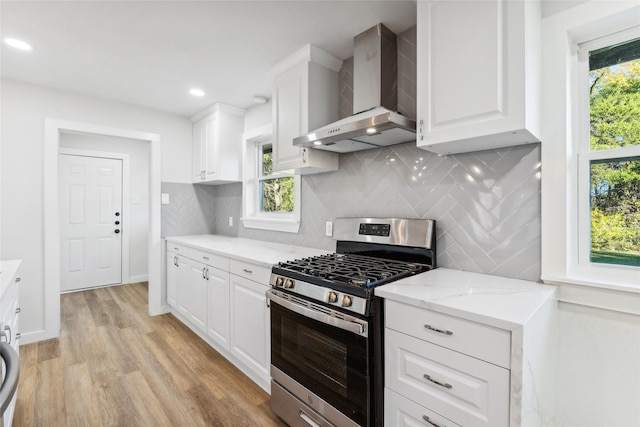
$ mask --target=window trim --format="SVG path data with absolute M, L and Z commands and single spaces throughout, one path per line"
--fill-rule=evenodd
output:
M 274 212 L 261 212 L 259 208 L 260 204 L 259 197 L 259 184 L 260 180 L 258 158 L 260 144 L 272 138 L 272 125 L 266 125 L 243 134 L 243 215 L 241 219 L 245 228 L 295 233 L 299 232 L 300 222 L 300 196 L 301 190 L 300 175 L 284 174 L 278 176 L 294 176 L 294 209 L 292 213 Z
M 541 277 L 544 282 L 560 285 L 559 299 L 563 301 L 620 311 L 640 314 L 640 271 L 629 280 L 611 277 L 611 270 L 621 271 L 621 267 L 612 267 L 603 264 L 601 270 L 609 273 L 598 278 L 585 271 L 576 271 L 577 261 L 577 236 L 580 230 L 575 226 L 579 219 L 577 186 L 578 168 L 576 140 L 579 136 L 579 121 L 585 114 L 577 109 L 580 94 L 578 85 L 579 77 L 578 48 L 580 44 L 637 26 L 640 15 L 640 6 L 634 1 L 610 2 L 605 12 L 600 1 L 590 1 L 545 18 L 542 22 L 543 72 L 543 95 L 542 112 L 543 134 L 541 147 L 542 161 L 541 195 L 542 209 L 542 249 L 541 254 L 542 268 Z

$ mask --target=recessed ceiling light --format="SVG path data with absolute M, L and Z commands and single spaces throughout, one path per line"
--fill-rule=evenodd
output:
M 29 44 L 21 40 L 13 38 L 4 38 L 5 45 L 6 44 L 20 50 L 29 51 L 33 49 L 33 47 Z
M 199 89 L 195 89 L 195 88 L 189 91 L 190 94 L 197 97 L 201 97 L 205 95 L 205 92 Z

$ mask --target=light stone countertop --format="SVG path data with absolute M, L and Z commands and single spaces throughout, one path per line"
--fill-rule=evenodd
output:
M 331 251 L 273 243 L 269 242 L 249 239 L 215 235 L 192 235 L 188 236 L 178 236 L 166 237 L 167 241 L 191 247 L 197 249 L 240 260 L 264 265 L 265 267 L 269 267 L 280 262 L 286 261 L 330 253 Z
M 7 260 L 5 261 L 0 261 L 0 297 L 3 296 L 6 290 L 11 282 L 15 276 L 22 261 L 23 260 Z
M 533 282 L 443 268 L 437 269 L 393 282 L 375 289 L 375 294 L 384 298 L 458 317 L 511 331 L 522 328 L 536 311 L 550 299 L 556 299 L 556 290 L 554 286 L 540 284 Z

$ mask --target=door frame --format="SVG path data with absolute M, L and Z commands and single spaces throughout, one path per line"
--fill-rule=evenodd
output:
M 66 132 L 113 136 L 141 140 L 150 143 L 149 168 L 149 212 L 148 281 L 149 285 L 148 310 L 150 315 L 158 315 L 168 312 L 168 306 L 163 303 L 161 280 L 162 253 L 161 236 L 161 138 L 159 134 L 57 119 L 46 117 L 45 128 L 43 158 L 44 240 L 44 308 L 44 330 L 23 335 L 23 344 L 59 337 L 60 333 L 60 244 L 58 198 L 58 155 L 60 134 Z
M 60 147 L 58 151 L 58 157 L 61 155 L 68 155 L 82 157 L 103 158 L 123 161 L 122 162 L 122 215 L 127 215 L 127 219 L 130 212 L 130 157 L 127 153 L 106 152 L 72 148 Z M 130 283 L 130 263 L 129 232 L 129 226 L 121 227 L 121 283 L 122 284 Z

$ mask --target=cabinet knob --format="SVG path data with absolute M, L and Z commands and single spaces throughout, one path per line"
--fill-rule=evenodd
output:
M 115 216 L 120 216 L 120 212 L 115 212 Z
M 113 231 L 117 234 L 121 233 L 120 232 L 120 229 L 116 229 Z
M 21 278 L 20 277 L 16 277 L 15 280 L 16 284 L 17 283 L 21 282 Z
M 15 313 L 17 314 L 21 313 L 21 309 L 19 306 L 17 309 L 16 307 Z

